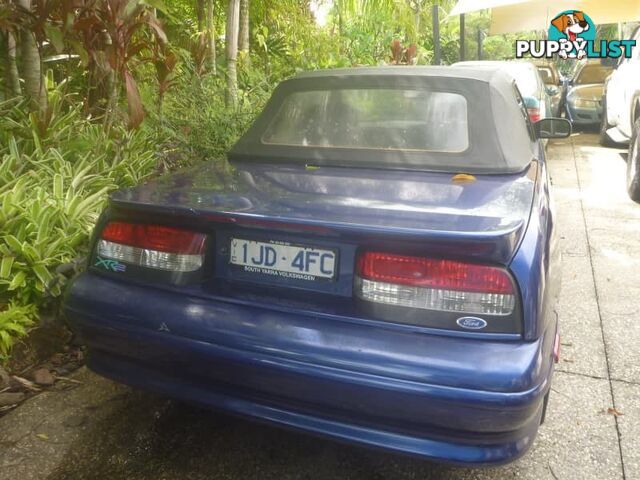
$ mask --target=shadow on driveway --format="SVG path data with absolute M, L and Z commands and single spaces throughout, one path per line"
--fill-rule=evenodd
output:
M 130 391 L 120 407 L 87 431 L 71 445 L 60 466 L 50 478 L 58 480 L 107 478 L 112 479 L 178 479 L 334 479 L 338 478 L 361 479 L 457 479 L 462 470 L 433 464 L 423 461 L 335 443 L 323 439 L 253 423 L 136 391 Z

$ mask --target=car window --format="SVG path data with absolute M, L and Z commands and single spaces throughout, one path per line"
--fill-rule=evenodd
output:
M 604 83 L 609 74 L 611 73 L 612 69 L 608 67 L 600 65 L 585 65 L 580 71 L 577 75 L 573 83 L 577 85 L 592 84 L 600 84 Z
M 546 67 L 539 67 L 538 70 L 542 79 L 545 84 L 556 84 L 553 73 L 551 69 Z
M 530 119 L 525 102 L 517 86 L 514 83 L 514 94 L 516 98 L 518 104 L 524 121 L 525 121 L 529 135 L 532 140 L 536 137 Z
M 422 90 L 373 88 L 369 89 L 341 89 L 300 91 L 289 94 L 262 137 L 264 144 L 309 147 L 397 150 L 442 152 L 464 152 L 469 146 L 467 100 L 462 94 Z

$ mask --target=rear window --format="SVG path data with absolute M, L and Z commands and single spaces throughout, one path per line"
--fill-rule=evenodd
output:
M 574 83 L 579 85 L 590 84 L 603 84 L 608 76 L 612 71 L 610 67 L 599 65 L 589 65 L 582 68 L 582 70 L 578 74 L 576 78 Z
M 501 69 L 480 69 L 476 71 L 447 67 L 385 67 L 318 72 L 284 81 L 277 87 L 262 113 L 228 153 L 230 162 L 259 162 L 300 164 L 317 167 L 331 166 L 340 167 L 500 174 L 520 171 L 531 162 L 535 146 L 528 137 L 527 124 L 513 95 L 513 78 Z M 535 79 L 539 77 L 534 67 Z
M 469 148 L 469 139 L 467 103 L 465 96 L 456 93 L 411 89 L 377 89 L 342 89 L 299 91 L 287 95 L 262 137 L 263 144 L 304 147 L 444 152 L 463 152 Z
M 539 67 L 538 70 L 544 83 L 547 84 L 554 84 L 555 82 L 554 76 L 552 70 L 549 68 L 543 67 Z

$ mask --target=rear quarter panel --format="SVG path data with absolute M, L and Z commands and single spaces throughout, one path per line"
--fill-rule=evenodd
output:
M 529 223 L 520 245 L 512 261 L 510 266 L 521 292 L 524 322 L 523 336 L 525 340 L 533 340 L 539 338 L 550 326 L 555 328 L 556 320 L 556 306 L 561 284 L 561 261 L 555 225 L 556 220 L 551 198 L 550 183 L 544 152 L 540 149 L 540 160 L 537 171 L 536 186 Z

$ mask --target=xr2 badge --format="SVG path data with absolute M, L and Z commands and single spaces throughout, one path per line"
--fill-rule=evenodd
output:
M 99 267 L 109 271 L 118 272 L 122 272 L 126 271 L 126 265 L 123 264 L 115 260 L 101 258 L 101 257 L 97 256 L 96 261 L 94 265 L 95 267 Z

